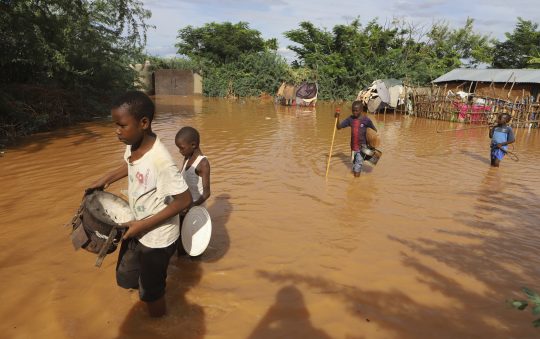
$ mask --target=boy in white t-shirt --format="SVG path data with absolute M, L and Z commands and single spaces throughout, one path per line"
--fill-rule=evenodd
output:
M 124 224 L 127 229 L 123 237 L 116 270 L 117 284 L 122 287 L 139 289 L 140 299 L 147 304 L 149 313 L 153 317 L 163 316 L 166 312 L 166 305 L 164 296 L 169 260 L 176 248 L 179 235 L 179 212 L 189 207 L 193 201 L 187 185 L 171 156 L 159 139 L 152 131 L 151 124 L 155 109 L 154 103 L 145 93 L 130 90 L 113 103 L 112 118 L 116 125 L 116 132 L 118 139 L 127 145 L 124 157 L 124 164 L 95 182 L 89 189 L 102 189 L 122 178 L 128 176 L 128 190 L 129 204 L 135 217 L 134 221 Z

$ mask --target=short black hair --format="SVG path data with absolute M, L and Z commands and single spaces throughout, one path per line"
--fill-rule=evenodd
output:
M 359 100 L 357 100 L 352 103 L 352 107 L 356 106 L 360 106 L 363 112 L 367 112 L 368 108 L 367 110 L 367 105 L 363 102 Z
M 507 113 L 502 113 L 501 112 L 500 117 L 505 120 L 506 123 L 510 121 L 511 119 L 511 115 Z
M 194 128 L 189 126 L 185 126 L 180 129 L 177 133 L 175 139 L 180 139 L 184 140 L 188 142 L 194 142 L 198 147 L 200 143 L 200 136 L 198 131 Z
M 118 108 L 124 105 L 128 105 L 128 112 L 134 117 L 139 120 L 145 117 L 152 121 L 154 116 L 155 110 L 155 106 L 152 100 L 144 93 L 140 91 L 129 91 L 116 98 L 113 102 L 112 107 L 113 109 Z

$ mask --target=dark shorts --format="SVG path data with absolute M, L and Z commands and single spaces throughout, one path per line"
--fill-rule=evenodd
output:
M 165 293 L 167 270 L 170 258 L 176 249 L 177 241 L 165 248 L 150 248 L 143 245 L 137 239 L 131 238 L 130 239 L 122 241 L 116 269 L 116 277 L 118 286 L 125 288 L 139 289 L 139 295 L 141 300 L 147 302 L 155 301 L 161 298 Z

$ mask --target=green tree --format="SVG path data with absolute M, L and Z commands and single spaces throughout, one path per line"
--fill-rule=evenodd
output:
M 241 97 L 258 96 L 264 93 L 275 93 L 280 85 L 282 81 L 292 80 L 289 71 L 289 67 L 285 60 L 274 51 L 263 51 L 256 53 L 246 53 L 241 55 L 236 61 L 225 64 L 217 65 L 207 64 L 205 65 L 203 81 L 203 93 L 208 96 L 225 97 Z
M 493 64 L 493 68 L 539 68 L 537 63 L 529 63 L 528 61 L 532 58 L 539 55 L 540 51 L 540 32 L 538 29 L 538 24 L 518 17 L 518 21 L 512 33 L 505 33 L 506 39 L 507 40 L 497 43 L 494 49 Z
M 74 120 L 88 118 L 100 112 L 110 96 L 132 86 L 134 75 L 127 66 L 140 52 L 145 43 L 146 31 L 148 26 L 144 21 L 150 17 L 150 12 L 144 9 L 139 0 L 79 0 L 75 1 L 61 0 L 12 0 L 0 2 L 0 98 L 0 110 L 7 112 L 0 117 L 0 133 L 6 134 L 6 126 L 11 126 L 11 134 L 23 134 L 48 128 Z
M 250 29 L 248 23 L 244 22 L 239 22 L 235 24 L 228 22 L 220 23 L 212 22 L 198 28 L 191 26 L 184 27 L 178 31 L 178 41 L 175 45 L 178 49 L 177 53 L 188 56 L 193 59 L 206 59 L 219 64 L 223 64 L 236 61 L 243 53 L 254 53 L 266 50 L 277 50 L 277 39 L 272 39 L 265 41 L 258 30 Z
M 318 28 L 309 22 L 301 22 L 298 28 L 284 33 L 284 35 L 296 44 L 288 47 L 297 54 L 298 59 L 293 62 L 293 67 L 306 67 L 313 69 L 320 86 L 320 95 L 322 99 L 354 98 L 358 90 L 368 85 L 374 80 L 384 78 L 407 78 L 416 83 L 426 83 L 456 67 L 467 65 L 473 67 L 482 62 L 489 62 L 492 41 L 486 36 L 474 33 L 472 19 L 468 20 L 463 28 L 452 29 L 445 23 L 434 24 L 429 30 L 425 31 L 411 23 L 395 20 L 389 24 L 381 25 L 375 19 L 363 26 L 357 18 L 347 25 L 337 25 L 330 31 Z

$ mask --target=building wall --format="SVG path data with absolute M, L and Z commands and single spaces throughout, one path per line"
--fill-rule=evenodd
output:
M 163 69 L 154 71 L 155 91 L 155 95 L 187 95 L 202 94 L 202 81 L 201 76 L 189 70 Z

